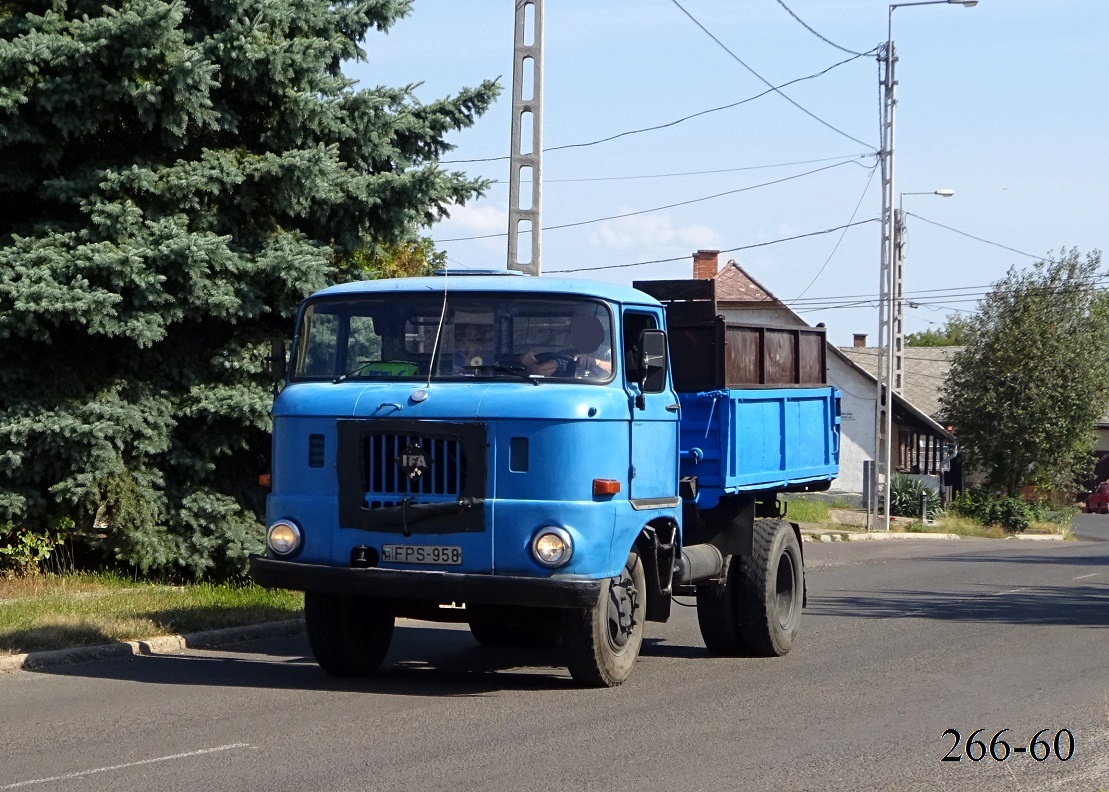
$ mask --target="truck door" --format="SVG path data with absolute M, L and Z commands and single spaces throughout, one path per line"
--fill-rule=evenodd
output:
M 629 497 L 638 508 L 671 507 L 678 504 L 678 401 L 668 372 L 661 392 L 644 392 L 641 387 L 642 373 L 639 368 L 640 351 L 638 347 L 642 331 L 659 328 L 659 315 L 646 311 L 626 310 L 623 315 L 622 355 L 624 384 L 629 396 L 631 469 L 629 473 Z

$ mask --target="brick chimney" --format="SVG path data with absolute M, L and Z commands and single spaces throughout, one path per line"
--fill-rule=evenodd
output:
M 856 348 L 866 348 L 866 343 L 867 335 L 864 333 L 854 333 L 853 336 L 853 346 Z
M 719 268 L 718 261 L 719 250 L 699 250 L 694 254 L 693 261 L 693 279 L 713 279 L 717 274 Z

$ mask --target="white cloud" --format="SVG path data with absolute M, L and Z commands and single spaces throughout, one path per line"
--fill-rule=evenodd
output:
M 449 208 L 450 219 L 443 222 L 442 226 L 447 226 L 450 230 L 449 236 L 461 235 L 465 232 L 477 234 L 506 233 L 508 225 L 508 215 L 507 211 L 488 204 L 482 205 L 454 205 Z
M 671 247 L 677 246 L 689 249 L 690 254 L 695 249 L 719 247 L 720 236 L 710 227 L 702 225 L 675 226 L 668 214 L 638 215 L 605 222 L 589 233 L 588 239 L 591 244 L 597 247 L 620 250 Z

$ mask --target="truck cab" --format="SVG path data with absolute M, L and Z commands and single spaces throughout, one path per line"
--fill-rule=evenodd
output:
M 682 522 L 696 512 L 697 489 L 680 472 L 681 404 L 669 363 L 664 304 L 643 292 L 625 286 L 504 274 L 448 276 L 368 281 L 332 287 L 311 296 L 299 310 L 287 380 L 273 407 L 272 490 L 267 502 L 267 553 L 251 559 L 253 577 L 261 584 L 303 590 L 309 643 L 322 667 L 331 674 L 367 674 L 383 661 L 397 616 L 467 622 L 481 644 L 563 645 L 574 679 L 589 685 L 611 686 L 627 679 L 642 642 L 644 621 L 667 619 L 674 586 L 726 580 L 726 552 L 714 549 L 703 558 L 682 545 Z M 803 587 L 798 543 L 792 587 Z M 753 516 L 753 498 L 742 503 Z

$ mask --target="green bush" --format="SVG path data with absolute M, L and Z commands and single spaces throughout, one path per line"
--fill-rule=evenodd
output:
M 20 573 L 33 573 L 41 571 L 42 565 L 49 561 L 58 548 L 62 546 L 73 527 L 73 521 L 64 517 L 51 529 L 36 531 L 23 525 L 17 528 L 10 522 L 0 523 L 0 571 L 12 571 Z
M 926 517 L 934 517 L 940 512 L 940 501 L 938 492 L 927 486 L 922 480 L 902 475 L 895 475 L 891 481 L 890 492 L 890 514 L 895 516 L 910 517 L 921 517 L 921 497 L 925 497 Z
M 951 507 L 955 513 L 975 520 L 984 525 L 999 525 L 1007 531 L 1017 533 L 1026 530 L 1034 519 L 1033 510 L 1029 505 L 1019 498 L 993 494 L 981 489 L 973 489 L 960 494 L 953 499 Z

